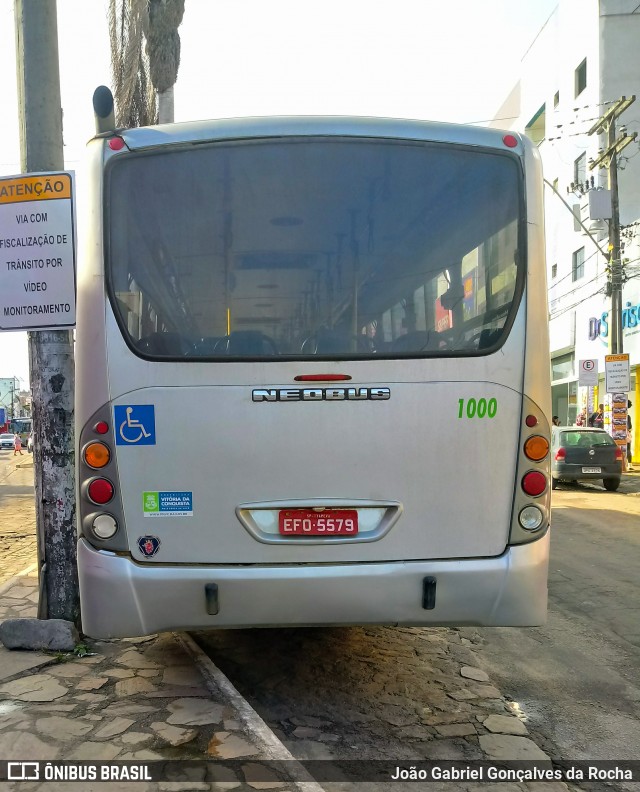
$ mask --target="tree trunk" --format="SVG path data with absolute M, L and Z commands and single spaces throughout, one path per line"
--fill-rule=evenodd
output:
M 158 123 L 161 124 L 174 122 L 174 87 L 173 85 L 166 90 L 158 94 Z

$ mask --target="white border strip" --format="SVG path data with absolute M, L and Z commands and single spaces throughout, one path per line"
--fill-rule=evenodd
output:
M 309 792 L 324 792 L 323 788 L 314 781 L 302 780 L 309 778 L 309 774 L 299 763 L 258 714 L 237 690 L 229 680 L 195 642 L 191 636 L 185 633 L 174 633 L 175 637 L 193 659 L 201 672 L 207 686 L 213 695 L 222 694 L 238 714 L 267 761 L 287 761 L 293 764 L 293 775 L 301 780 L 291 780 L 295 788 Z

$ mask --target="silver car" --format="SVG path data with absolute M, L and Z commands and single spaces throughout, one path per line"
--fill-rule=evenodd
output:
M 601 429 L 577 427 L 552 427 L 552 489 L 555 489 L 560 481 L 581 481 L 598 479 L 602 480 L 605 489 L 611 491 L 617 490 L 621 481 L 623 457 L 622 451 L 608 433 Z

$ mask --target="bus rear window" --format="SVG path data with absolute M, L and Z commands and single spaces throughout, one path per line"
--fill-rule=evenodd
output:
M 107 275 L 110 297 L 121 328 L 131 347 L 144 357 L 167 359 L 377 358 L 487 354 L 503 344 L 518 303 L 526 265 L 521 228 L 521 175 L 516 157 L 478 149 L 404 141 L 320 137 L 228 142 L 115 157 L 107 173 Z

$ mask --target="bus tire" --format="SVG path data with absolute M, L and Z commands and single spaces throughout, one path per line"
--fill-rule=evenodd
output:
M 620 479 L 616 478 L 604 478 L 603 481 L 604 488 L 608 491 L 616 491 L 618 488 L 620 483 Z
M 551 486 L 552 490 L 558 489 L 557 488 L 559 483 L 559 479 L 555 477 L 552 476 L 551 482 Z

